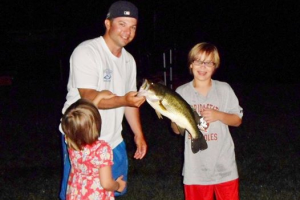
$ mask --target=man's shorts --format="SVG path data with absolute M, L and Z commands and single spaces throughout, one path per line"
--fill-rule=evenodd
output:
M 68 179 L 71 167 L 71 166 L 69 158 L 68 150 L 67 149 L 67 145 L 65 141 L 65 138 L 63 134 L 61 134 L 62 153 L 63 161 L 63 174 L 61 184 L 61 190 L 59 196 L 61 200 L 65 200 L 66 198 L 66 194 Z
M 128 160 L 125 142 L 123 140 L 118 146 L 113 149 L 113 161 L 114 163 L 112 167 L 113 178 L 116 180 L 119 176 L 123 175 L 124 176 L 123 179 L 124 180 L 127 182 L 128 172 Z M 119 196 L 124 195 L 127 191 L 127 186 L 123 192 L 122 193 L 116 192 L 115 191 L 115 196 Z

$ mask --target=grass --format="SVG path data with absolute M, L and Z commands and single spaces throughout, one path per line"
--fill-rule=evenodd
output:
M 240 195 L 242 200 L 295 200 L 300 199 L 300 169 L 300 137 L 298 133 L 300 129 L 299 114 L 299 95 L 296 91 L 299 85 L 275 85 L 231 84 L 235 90 L 245 113 L 242 126 L 230 129 L 234 140 L 238 167 L 240 178 Z M 58 199 L 61 174 L 60 136 L 57 128 L 59 121 L 61 109 L 65 98 L 65 85 L 58 83 L 52 83 L 29 82 L 1 88 L 0 111 L 0 132 L 1 136 L 0 145 L 0 200 L 12 199 L 47 200 Z M 147 156 L 141 160 L 132 159 L 135 149 L 133 141 L 133 135 L 125 121 L 123 135 L 127 145 L 129 160 L 129 171 L 128 192 L 125 196 L 116 198 L 122 200 L 169 200 L 184 200 L 181 171 L 183 158 L 183 137 L 175 135 L 170 131 L 168 119 L 159 120 L 154 111 L 147 103 L 141 107 L 141 118 L 144 131 L 149 147 Z

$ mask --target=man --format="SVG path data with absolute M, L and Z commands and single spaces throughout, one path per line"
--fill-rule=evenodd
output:
M 112 170 L 114 179 L 122 175 L 127 182 L 128 161 L 125 144 L 121 134 L 124 114 L 134 134 L 134 139 L 137 146 L 137 149 L 134 155 L 134 159 L 141 159 L 145 156 L 147 149 L 147 145 L 144 138 L 141 126 L 138 107 L 145 103 L 145 97 L 136 97 L 136 64 L 134 59 L 131 54 L 126 51 L 124 47 L 134 39 L 137 27 L 138 15 L 138 10 L 136 6 L 127 1 L 117 1 L 110 6 L 107 16 L 104 22 L 106 29 L 104 36 L 85 41 L 75 48 L 70 59 L 70 73 L 67 87 L 68 92 L 63 109 L 63 113 L 71 104 L 80 98 L 88 99 L 92 101 L 97 97 L 99 91 L 108 90 L 117 95 L 109 99 L 103 99 L 98 103 L 98 108 L 102 118 L 101 139 L 107 141 L 111 146 L 113 150 L 114 165 Z M 65 143 L 63 139 L 64 163 L 64 172 L 60 196 L 61 199 L 65 199 L 68 177 L 70 166 Z M 115 192 L 116 196 L 123 195 L 126 191 L 122 193 Z

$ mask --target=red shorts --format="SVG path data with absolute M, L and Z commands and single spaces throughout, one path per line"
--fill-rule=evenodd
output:
M 226 182 L 218 184 L 212 185 L 184 185 L 185 199 L 186 200 L 214 200 L 214 196 L 215 196 L 217 200 L 239 200 L 239 180 L 237 179 L 235 180 Z

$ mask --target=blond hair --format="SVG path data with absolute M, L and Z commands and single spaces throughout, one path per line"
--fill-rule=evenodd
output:
M 208 56 L 212 56 L 212 61 L 215 65 L 215 68 L 218 68 L 220 64 L 220 58 L 218 50 L 216 46 L 212 44 L 205 42 L 204 42 L 196 44 L 189 52 L 188 55 L 188 66 L 189 66 L 203 54 L 208 57 Z
M 67 109 L 62 118 L 61 125 L 62 123 L 62 128 L 65 134 L 67 143 L 69 147 L 75 150 L 82 150 L 85 145 L 89 145 L 97 141 L 100 135 L 101 127 L 101 117 L 98 110 L 95 105 L 91 102 L 84 99 L 80 99 L 74 103 Z

